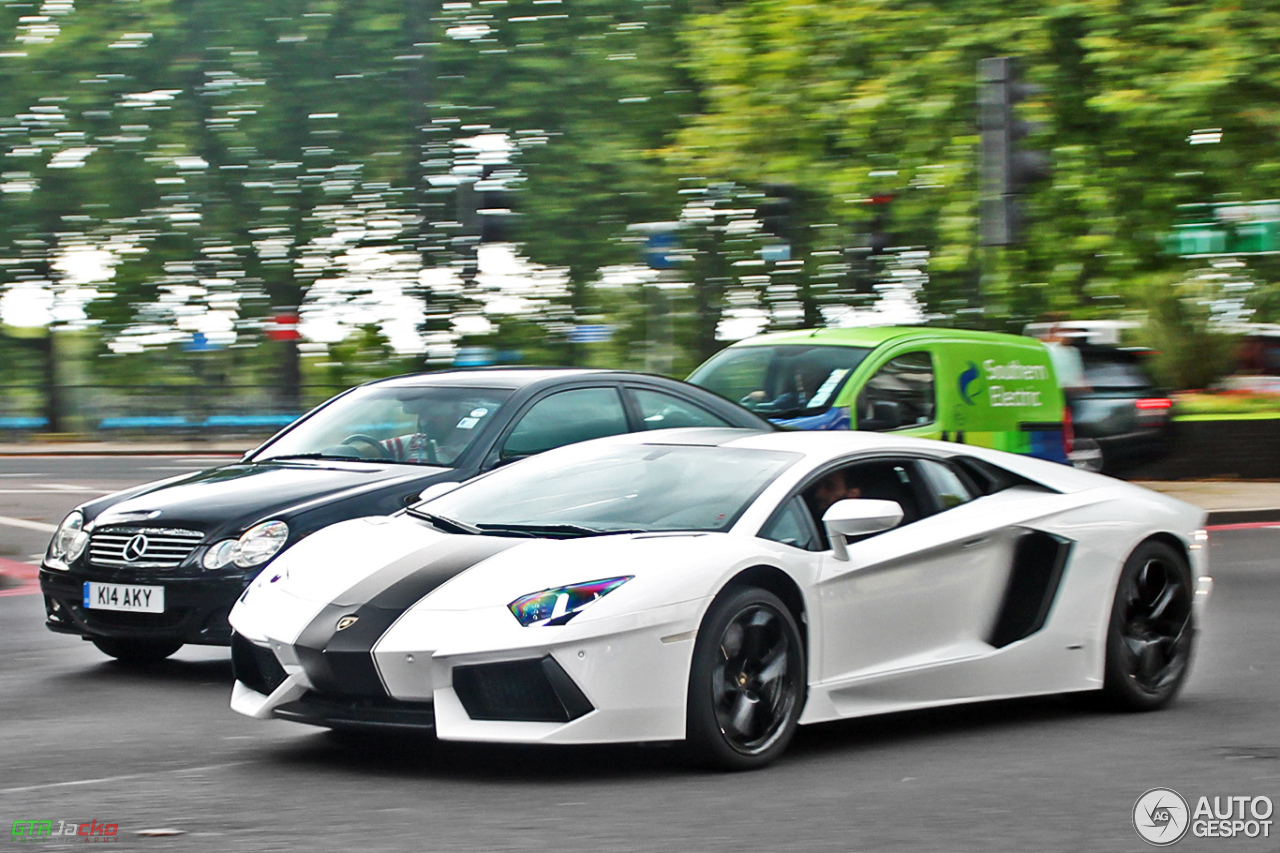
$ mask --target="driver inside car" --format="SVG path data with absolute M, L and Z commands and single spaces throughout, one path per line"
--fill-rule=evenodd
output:
M 464 403 L 444 404 L 437 403 L 430 410 L 417 413 L 418 429 L 416 433 L 395 436 L 378 442 L 388 458 L 398 462 L 409 462 L 419 464 L 450 464 L 466 449 L 483 415 L 474 414 L 484 411 L 483 407 L 473 408 Z

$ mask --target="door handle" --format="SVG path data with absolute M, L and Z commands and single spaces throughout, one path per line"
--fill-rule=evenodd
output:
M 987 542 L 991 538 L 988 536 L 981 536 L 964 541 L 961 546 L 963 550 L 981 545 Z

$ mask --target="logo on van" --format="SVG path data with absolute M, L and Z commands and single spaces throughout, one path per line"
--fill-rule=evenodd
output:
M 973 398 L 981 389 L 973 386 L 979 381 L 980 372 L 976 362 L 968 361 L 966 370 L 961 373 L 958 380 L 958 389 L 961 397 L 966 404 L 971 406 L 976 404 Z

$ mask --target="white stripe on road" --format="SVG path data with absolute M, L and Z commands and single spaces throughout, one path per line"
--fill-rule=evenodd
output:
M 0 789 L 0 795 L 20 793 L 59 788 L 103 784 L 127 780 L 143 778 L 154 778 L 157 773 L 137 773 L 125 775 L 44 784 Z M 175 774 L 190 773 L 199 773 L 225 769 L 251 763 L 247 761 L 238 761 L 227 763 L 195 767 L 179 768 L 158 772 Z
M 51 533 L 56 531 L 57 525 L 23 519 L 0 516 L 0 524 L 47 533 Z

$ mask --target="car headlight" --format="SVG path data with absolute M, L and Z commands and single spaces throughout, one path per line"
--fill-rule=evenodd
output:
M 68 514 L 60 524 L 54 534 L 50 543 L 47 556 L 50 562 L 61 568 L 74 561 L 82 555 L 89 540 L 88 534 L 83 530 L 84 518 L 80 511 L 76 510 Z
M 254 526 L 236 540 L 229 539 L 218 542 L 207 550 L 202 560 L 203 568 L 212 570 L 219 569 L 231 564 L 241 568 L 248 568 L 262 565 L 278 553 L 288 540 L 289 532 L 287 524 L 281 521 L 269 521 Z
M 522 626 L 541 625 L 563 625 L 588 605 L 631 580 L 635 576 L 623 576 L 575 584 L 524 595 L 507 606 Z

